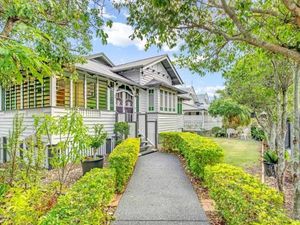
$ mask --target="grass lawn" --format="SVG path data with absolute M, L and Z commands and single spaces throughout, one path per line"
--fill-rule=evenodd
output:
M 260 146 L 261 148 L 260 142 L 259 142 L 252 140 L 246 140 L 248 141 L 236 139 L 218 138 L 212 138 L 224 149 L 225 153 L 225 157 L 224 159 L 226 163 L 231 164 L 236 166 L 240 166 L 244 168 L 251 167 L 259 163 L 260 155 Z

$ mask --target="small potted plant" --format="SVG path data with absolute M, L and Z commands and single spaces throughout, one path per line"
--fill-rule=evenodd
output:
M 270 177 L 276 177 L 276 166 L 278 162 L 278 157 L 275 151 L 271 150 L 267 150 L 264 154 L 263 159 L 264 157 L 264 162 L 265 174 Z
M 90 140 L 90 147 L 92 148 L 93 154 L 94 155 L 86 157 L 82 160 L 81 164 L 82 163 L 83 174 L 84 174 L 90 171 L 91 169 L 96 168 L 103 168 L 104 155 L 97 155 L 97 151 L 103 144 L 107 136 L 107 133 L 104 131 L 103 126 L 103 125 L 98 124 L 94 126 L 94 135 L 91 135 L 89 136 Z

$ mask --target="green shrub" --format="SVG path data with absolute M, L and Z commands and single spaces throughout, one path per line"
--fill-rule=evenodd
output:
M 52 190 L 44 188 L 40 186 L 36 185 L 37 186 L 30 186 L 30 188 L 26 189 L 19 187 L 11 187 L 7 192 L 6 197 L 2 198 L 0 212 L 0 218 L 2 219 L 1 224 L 8 225 L 14 224 L 15 225 L 33 225 L 38 224 L 38 219 L 45 214 L 48 209 L 50 201 L 55 194 Z
M 260 128 L 256 126 L 251 126 L 251 137 L 255 140 L 260 141 L 265 140 L 265 135 L 264 131 Z
M 213 136 L 216 137 L 226 137 L 226 130 L 225 128 L 217 127 L 213 127 L 211 131 Z
M 57 203 L 54 208 L 52 208 L 46 216 L 41 219 L 40 224 L 43 225 L 60 225 L 83 224 L 107 224 L 108 216 L 105 212 L 105 209 L 113 197 L 115 190 L 115 177 L 116 179 L 115 171 L 111 169 L 93 169 L 75 183 L 66 194 L 60 196 Z
M 125 186 L 133 172 L 134 168 L 135 165 L 138 158 L 140 147 L 140 139 L 138 138 L 128 138 L 122 142 L 118 145 L 116 147 L 110 155 L 108 159 L 110 166 L 110 168 L 114 168 L 116 172 L 116 185 L 118 193 L 123 191 Z
M 241 168 L 226 164 L 219 164 L 212 166 L 207 166 L 205 169 L 205 174 L 204 178 L 205 184 L 208 187 L 210 196 L 215 202 L 217 208 L 222 216 L 226 220 L 226 224 L 233 225 L 278 225 L 290 224 L 293 222 L 284 214 L 283 205 L 283 196 L 274 189 L 262 184 L 258 179 L 247 173 Z
M 204 169 L 206 165 L 213 165 L 222 161 L 224 156 L 223 150 L 216 142 L 211 139 L 206 137 L 202 137 L 196 134 L 192 133 L 184 132 L 185 133 L 179 132 L 161 132 L 160 135 L 161 143 L 163 148 L 168 150 L 179 151 L 186 159 L 190 170 L 198 177 L 203 178 L 204 173 Z

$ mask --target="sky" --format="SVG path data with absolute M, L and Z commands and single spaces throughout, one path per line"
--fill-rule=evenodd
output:
M 112 28 L 105 27 L 104 29 L 108 36 L 108 44 L 104 45 L 101 43 L 100 39 L 96 38 L 93 39 L 93 53 L 97 53 L 102 52 L 110 58 L 115 65 L 119 64 L 163 54 L 168 54 L 171 59 L 173 58 L 173 54 L 179 50 L 175 48 L 170 50 L 166 45 L 161 50 L 154 46 L 152 46 L 145 52 L 144 47 L 145 41 L 136 40 L 132 40 L 128 37 L 133 33 L 133 28 L 126 24 L 126 18 L 128 14 L 126 10 L 117 11 L 112 5 L 106 3 L 102 13 L 104 18 L 112 20 L 113 24 Z M 180 68 L 175 65 L 177 70 L 184 82 L 186 86 L 193 86 L 197 93 L 207 93 L 210 97 L 214 96 L 216 90 L 223 89 L 224 87 L 224 80 L 220 73 L 207 73 L 204 77 L 196 73 L 192 73 L 188 68 Z

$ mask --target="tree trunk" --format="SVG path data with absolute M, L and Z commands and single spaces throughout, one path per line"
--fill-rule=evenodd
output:
M 278 162 L 276 172 L 278 189 L 282 192 L 284 191 L 284 186 L 285 164 L 285 141 L 287 113 L 287 91 L 283 88 L 280 86 L 279 75 L 277 69 L 276 62 L 272 61 L 274 67 L 275 85 L 275 89 L 277 93 L 276 95 L 277 105 L 277 149 L 276 149 L 278 157 Z M 282 100 L 281 102 L 281 98 L 282 96 Z
M 300 161 L 299 163 L 300 157 L 299 139 L 300 135 L 299 106 L 299 80 L 300 64 L 298 63 L 295 70 L 294 77 L 294 127 L 293 132 L 294 130 L 293 139 L 293 149 L 292 153 L 293 171 L 294 193 L 294 203 L 293 212 L 294 218 L 300 220 Z
M 276 126 L 274 122 L 273 121 L 270 128 L 269 143 L 269 147 L 271 150 L 275 150 L 276 148 L 276 144 L 275 146 L 276 140 Z
M 286 91 L 282 91 L 282 109 L 278 111 L 279 121 L 277 133 L 278 133 L 278 144 L 277 148 L 278 156 L 277 175 L 277 180 L 278 188 L 282 193 L 284 190 L 284 181 L 286 165 L 285 158 L 285 139 L 286 133 L 287 109 L 287 95 Z

